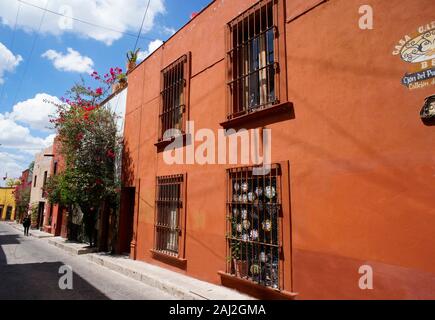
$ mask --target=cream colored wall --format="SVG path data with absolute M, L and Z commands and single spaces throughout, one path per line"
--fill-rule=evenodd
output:
M 48 157 L 43 155 L 53 154 L 53 147 L 51 146 L 42 151 L 35 156 L 35 162 L 32 179 L 32 183 L 30 199 L 30 205 L 41 202 L 46 202 L 46 199 L 42 197 L 42 192 L 44 177 L 44 172 L 47 171 L 47 178 L 50 176 L 52 157 Z M 36 177 L 36 185 L 35 182 L 35 175 Z

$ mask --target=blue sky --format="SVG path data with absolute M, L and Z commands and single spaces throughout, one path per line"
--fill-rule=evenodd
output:
M 35 153 L 49 144 L 53 137 L 53 131 L 48 129 L 48 114 L 52 112 L 51 108 L 42 102 L 43 98 L 62 97 L 67 89 L 82 76 L 86 79 L 90 69 L 104 72 L 115 65 L 125 69 L 125 53 L 134 47 L 143 16 L 148 4 L 147 0 L 0 0 L 0 179 L 8 172 L 8 176 L 17 176 L 32 160 Z M 212 0 L 150 0 L 141 38 L 138 44 L 143 58 L 187 22 L 193 12 L 198 12 Z M 72 20 L 55 14 L 49 11 L 57 12 L 77 20 Z M 78 19 L 92 24 L 84 24 Z M 44 9 L 49 10 L 44 16 Z

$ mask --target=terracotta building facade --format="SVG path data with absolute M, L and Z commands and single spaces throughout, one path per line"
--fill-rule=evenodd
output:
M 332 299 L 435 298 L 435 256 L 434 245 L 435 215 L 434 150 L 435 136 L 429 96 L 435 93 L 434 3 L 430 0 L 401 1 L 317 0 L 247 0 L 233 1 L 215 0 L 130 73 L 125 120 L 120 252 L 130 252 L 131 257 L 206 281 L 233 287 L 263 298 Z M 226 147 L 217 146 L 226 141 Z

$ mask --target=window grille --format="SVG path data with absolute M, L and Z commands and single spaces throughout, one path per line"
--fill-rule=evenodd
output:
M 170 176 L 163 176 L 157 177 L 156 213 L 155 218 L 155 237 L 154 250 L 172 256 L 178 257 L 179 253 L 179 241 L 181 234 L 181 210 L 183 207 L 183 189 L 184 175 L 172 175 Z
M 170 139 L 174 134 L 173 130 L 175 129 L 185 133 L 186 112 L 187 100 L 187 93 L 189 76 L 189 58 L 190 54 L 183 56 L 167 67 L 161 72 L 162 83 L 161 98 L 161 104 L 159 120 L 159 141 Z
M 280 290 L 280 255 L 282 246 L 281 225 L 281 169 L 279 164 L 273 164 L 268 175 L 253 175 L 253 167 L 233 168 L 227 170 L 228 187 L 227 194 L 227 253 L 228 259 L 227 272 L 237 277 L 246 279 L 261 285 Z
M 278 30 L 277 25 L 278 9 L 277 0 L 262 0 L 228 24 L 229 32 L 229 39 L 227 43 L 230 47 L 227 55 L 229 79 L 227 83 L 229 94 L 229 108 L 227 118 L 229 119 L 266 108 L 278 103 L 278 55 L 277 44 Z

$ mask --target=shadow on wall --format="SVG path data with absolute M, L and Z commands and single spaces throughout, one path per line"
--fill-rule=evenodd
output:
M 123 150 L 122 155 L 122 171 L 121 175 L 122 185 L 124 187 L 134 186 L 134 173 L 133 160 L 131 156 L 131 151 L 128 142 L 124 142 Z
M 5 253 L 2 248 L 6 245 L 16 245 L 20 244 L 20 235 L 0 234 L 0 300 L 108 300 L 106 296 L 77 274 L 73 272 L 73 290 L 61 290 L 59 287 L 59 279 L 63 275 L 59 273 L 59 268 L 65 264 L 58 262 L 53 262 L 22 264 L 12 264 L 8 265 Z

